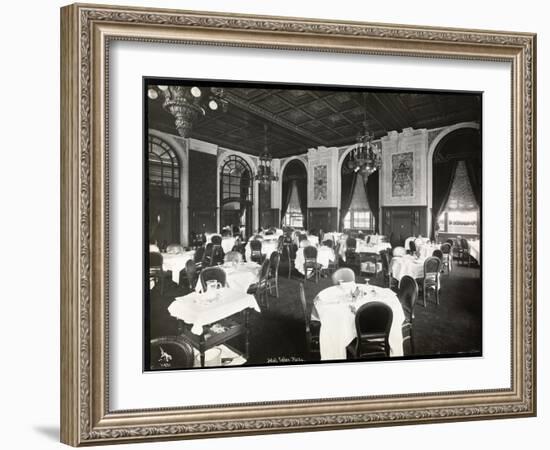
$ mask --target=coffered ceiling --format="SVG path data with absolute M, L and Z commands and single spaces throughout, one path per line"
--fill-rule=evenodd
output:
M 279 87 L 270 89 L 252 87 L 224 88 L 225 97 L 229 104 L 227 111 L 209 111 L 194 122 L 190 137 L 256 155 L 264 148 L 264 124 L 268 123 L 267 140 L 269 149 L 272 155 L 277 158 L 306 152 L 308 148 L 320 146 L 338 146 L 353 143 L 361 129 L 365 116 L 370 130 L 378 138 L 393 130 L 400 131 L 404 128 L 435 128 L 464 121 L 479 121 L 481 116 L 481 96 L 476 94 L 450 93 L 424 93 L 376 91 L 289 89 Z M 155 100 L 148 99 L 148 115 L 149 127 L 177 135 L 173 117 L 163 109 L 161 96 Z

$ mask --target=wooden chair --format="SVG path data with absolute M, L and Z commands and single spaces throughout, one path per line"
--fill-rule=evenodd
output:
M 266 258 L 263 262 L 260 271 L 259 281 L 250 286 L 247 293 L 255 296 L 257 300 L 260 305 L 265 305 L 266 308 L 269 309 L 267 282 L 270 270 L 270 259 Z
M 322 267 L 317 261 L 317 256 L 318 252 L 316 247 L 308 246 L 309 247 L 304 247 L 303 251 L 304 257 L 304 281 L 307 281 L 308 270 L 312 271 L 315 278 L 315 282 L 318 283 L 320 274 Z
M 191 368 L 193 367 L 195 359 L 193 348 L 185 339 L 179 336 L 165 336 L 150 340 L 150 351 L 149 366 L 150 370 L 169 370 Z
M 164 279 L 167 277 L 168 273 L 164 271 L 162 267 L 163 263 L 163 257 L 161 253 L 157 252 L 149 252 L 149 280 L 154 282 L 154 287 L 158 286 L 160 295 L 162 295 L 164 291 Z
M 469 268 L 471 264 L 470 246 L 466 238 L 462 238 L 459 240 L 458 255 L 459 260 L 461 263 L 461 265 L 467 264 Z
M 332 275 L 332 281 L 333 285 L 337 285 L 341 282 L 351 282 L 355 281 L 355 274 L 353 270 L 347 267 L 343 267 L 335 271 Z
M 380 256 L 382 263 L 382 269 L 384 280 L 387 284 L 388 288 L 392 288 L 395 280 L 392 275 L 391 268 L 391 263 L 392 255 L 391 257 L 392 249 L 388 249 L 386 250 L 380 251 Z
M 270 264 L 270 268 L 268 276 L 266 281 L 267 285 L 267 289 L 270 294 L 273 288 L 275 288 L 276 298 L 279 298 L 279 292 L 278 279 L 279 275 L 278 273 L 279 269 L 280 257 L 281 256 L 279 252 L 272 252 L 272 253 L 269 259 Z
M 381 302 L 373 301 L 362 305 L 357 311 L 355 317 L 355 322 L 357 337 L 348 345 L 347 350 L 348 356 L 354 359 L 371 358 L 382 358 L 390 356 L 389 335 L 393 319 L 393 311 L 389 306 Z
M 415 254 L 417 250 L 416 245 L 413 239 L 409 241 L 409 246 L 408 253 L 412 255 L 414 255 Z
M 202 246 L 197 247 L 193 258 L 195 265 L 199 272 L 202 268 L 202 262 L 205 250 L 204 246 L 200 245 Z
M 211 242 L 206 245 L 202 258 L 201 263 L 202 268 L 210 267 L 212 260 L 213 245 Z
M 340 266 L 340 261 L 339 263 L 340 257 L 339 252 L 340 248 L 340 244 L 338 243 L 333 250 L 334 252 L 334 259 L 333 261 L 329 261 L 328 269 L 327 269 L 329 274 L 331 274 L 338 270 Z M 331 240 L 327 241 L 325 242 L 334 242 Z
M 452 245 L 447 242 L 441 245 L 442 259 L 443 266 L 441 271 L 445 272 L 445 268 L 447 270 L 447 274 L 449 274 L 452 269 Z
M 251 251 L 250 255 L 251 261 L 256 262 L 261 265 L 264 259 L 264 255 L 262 253 L 262 242 L 259 240 L 254 239 L 250 243 L 250 247 Z
M 360 271 L 360 255 L 356 251 L 357 246 L 357 242 L 355 238 L 351 237 L 346 240 L 346 249 L 345 253 L 346 259 L 346 266 L 355 268 L 356 273 Z
M 432 254 L 433 257 L 437 257 L 438 258 L 443 262 L 443 252 L 439 249 L 435 249 Z
M 214 280 L 218 281 L 222 286 L 226 286 L 226 273 L 223 268 L 217 266 L 212 267 L 208 267 L 204 269 L 200 273 L 200 280 L 203 292 L 205 292 L 207 288 L 207 281 Z
M 306 350 L 309 356 L 313 353 L 320 353 L 319 340 L 320 323 L 317 321 L 311 321 L 311 309 L 307 302 L 305 293 L 304 284 L 300 282 L 299 288 L 299 292 L 302 309 L 304 316 L 305 329 L 306 341 Z
M 188 286 L 190 291 L 194 290 L 197 279 L 197 269 L 195 264 L 193 260 L 188 260 L 186 263 L 185 273 Z M 180 287 L 182 284 L 181 280 L 182 281 L 180 276 Z
M 411 353 L 414 354 L 413 326 L 414 318 L 414 310 L 418 295 L 418 286 L 414 278 L 406 275 L 401 278 L 399 285 L 398 297 L 405 313 L 405 320 L 402 326 L 402 331 L 408 330 L 408 335 L 402 339 L 404 340 L 410 339 Z
M 440 273 L 442 264 L 441 259 L 433 256 L 428 258 L 424 262 L 424 267 L 423 290 L 423 298 L 424 308 L 426 305 L 426 299 L 428 290 L 435 290 L 436 304 L 440 305 L 439 304 L 439 295 Z
M 223 264 L 225 255 L 223 249 L 221 245 L 213 244 L 212 250 L 212 254 L 210 262 L 210 266 L 214 266 Z M 216 236 L 214 237 L 218 237 L 220 236 Z

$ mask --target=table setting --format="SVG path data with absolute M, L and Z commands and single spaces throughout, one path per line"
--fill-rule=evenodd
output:
M 401 304 L 396 295 L 392 290 L 371 285 L 353 282 L 344 282 L 321 291 L 314 300 L 311 316 L 312 320 L 317 320 L 321 322 L 320 336 L 319 335 L 321 360 L 337 360 L 346 359 L 346 346 L 356 337 L 355 314 L 359 307 L 366 303 L 377 301 L 387 304 L 393 310 L 393 320 L 389 336 L 390 356 L 403 356 L 402 335 L 401 327 L 405 317 Z

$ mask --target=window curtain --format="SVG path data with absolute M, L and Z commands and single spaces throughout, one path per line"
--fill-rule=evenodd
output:
M 281 225 L 287 212 L 290 201 L 292 190 L 292 186 L 294 182 L 293 180 L 283 180 L 282 185 L 282 192 Z
M 453 183 L 457 165 L 457 160 L 452 160 L 435 164 L 433 168 L 432 187 L 433 194 L 432 199 L 432 216 L 431 239 L 435 239 L 435 232 L 438 226 L 438 219 L 448 201 L 449 196 Z
M 344 228 L 344 219 L 347 214 L 348 213 L 353 199 L 353 195 L 358 176 L 357 172 L 353 172 L 346 177 L 342 178 L 341 204 L 341 213 L 340 217 L 341 227 L 341 232 Z
M 378 234 L 379 230 L 379 172 L 378 170 L 369 176 L 365 185 L 367 200 L 369 204 L 369 207 L 374 218 L 374 231 Z
M 482 177 L 481 166 L 481 160 L 477 158 L 469 158 L 465 160 L 465 163 L 470 183 L 475 199 L 477 203 L 478 207 L 481 207 L 482 196 L 481 175 Z
M 303 218 L 303 226 L 307 231 L 307 178 L 301 178 L 296 180 L 296 184 L 300 206 Z

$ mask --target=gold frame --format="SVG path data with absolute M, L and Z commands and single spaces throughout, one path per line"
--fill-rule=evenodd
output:
M 343 428 L 527 416 L 536 415 L 536 209 L 535 106 L 536 34 L 426 27 L 230 14 L 74 4 L 61 9 L 61 226 L 61 441 L 73 446 L 136 441 L 320 430 Z M 107 217 L 106 74 L 109 42 L 115 39 L 145 41 L 199 43 L 215 45 L 407 56 L 506 61 L 512 65 L 512 302 L 511 387 L 507 389 L 298 401 L 189 408 L 112 412 L 108 408 L 107 264 Z

